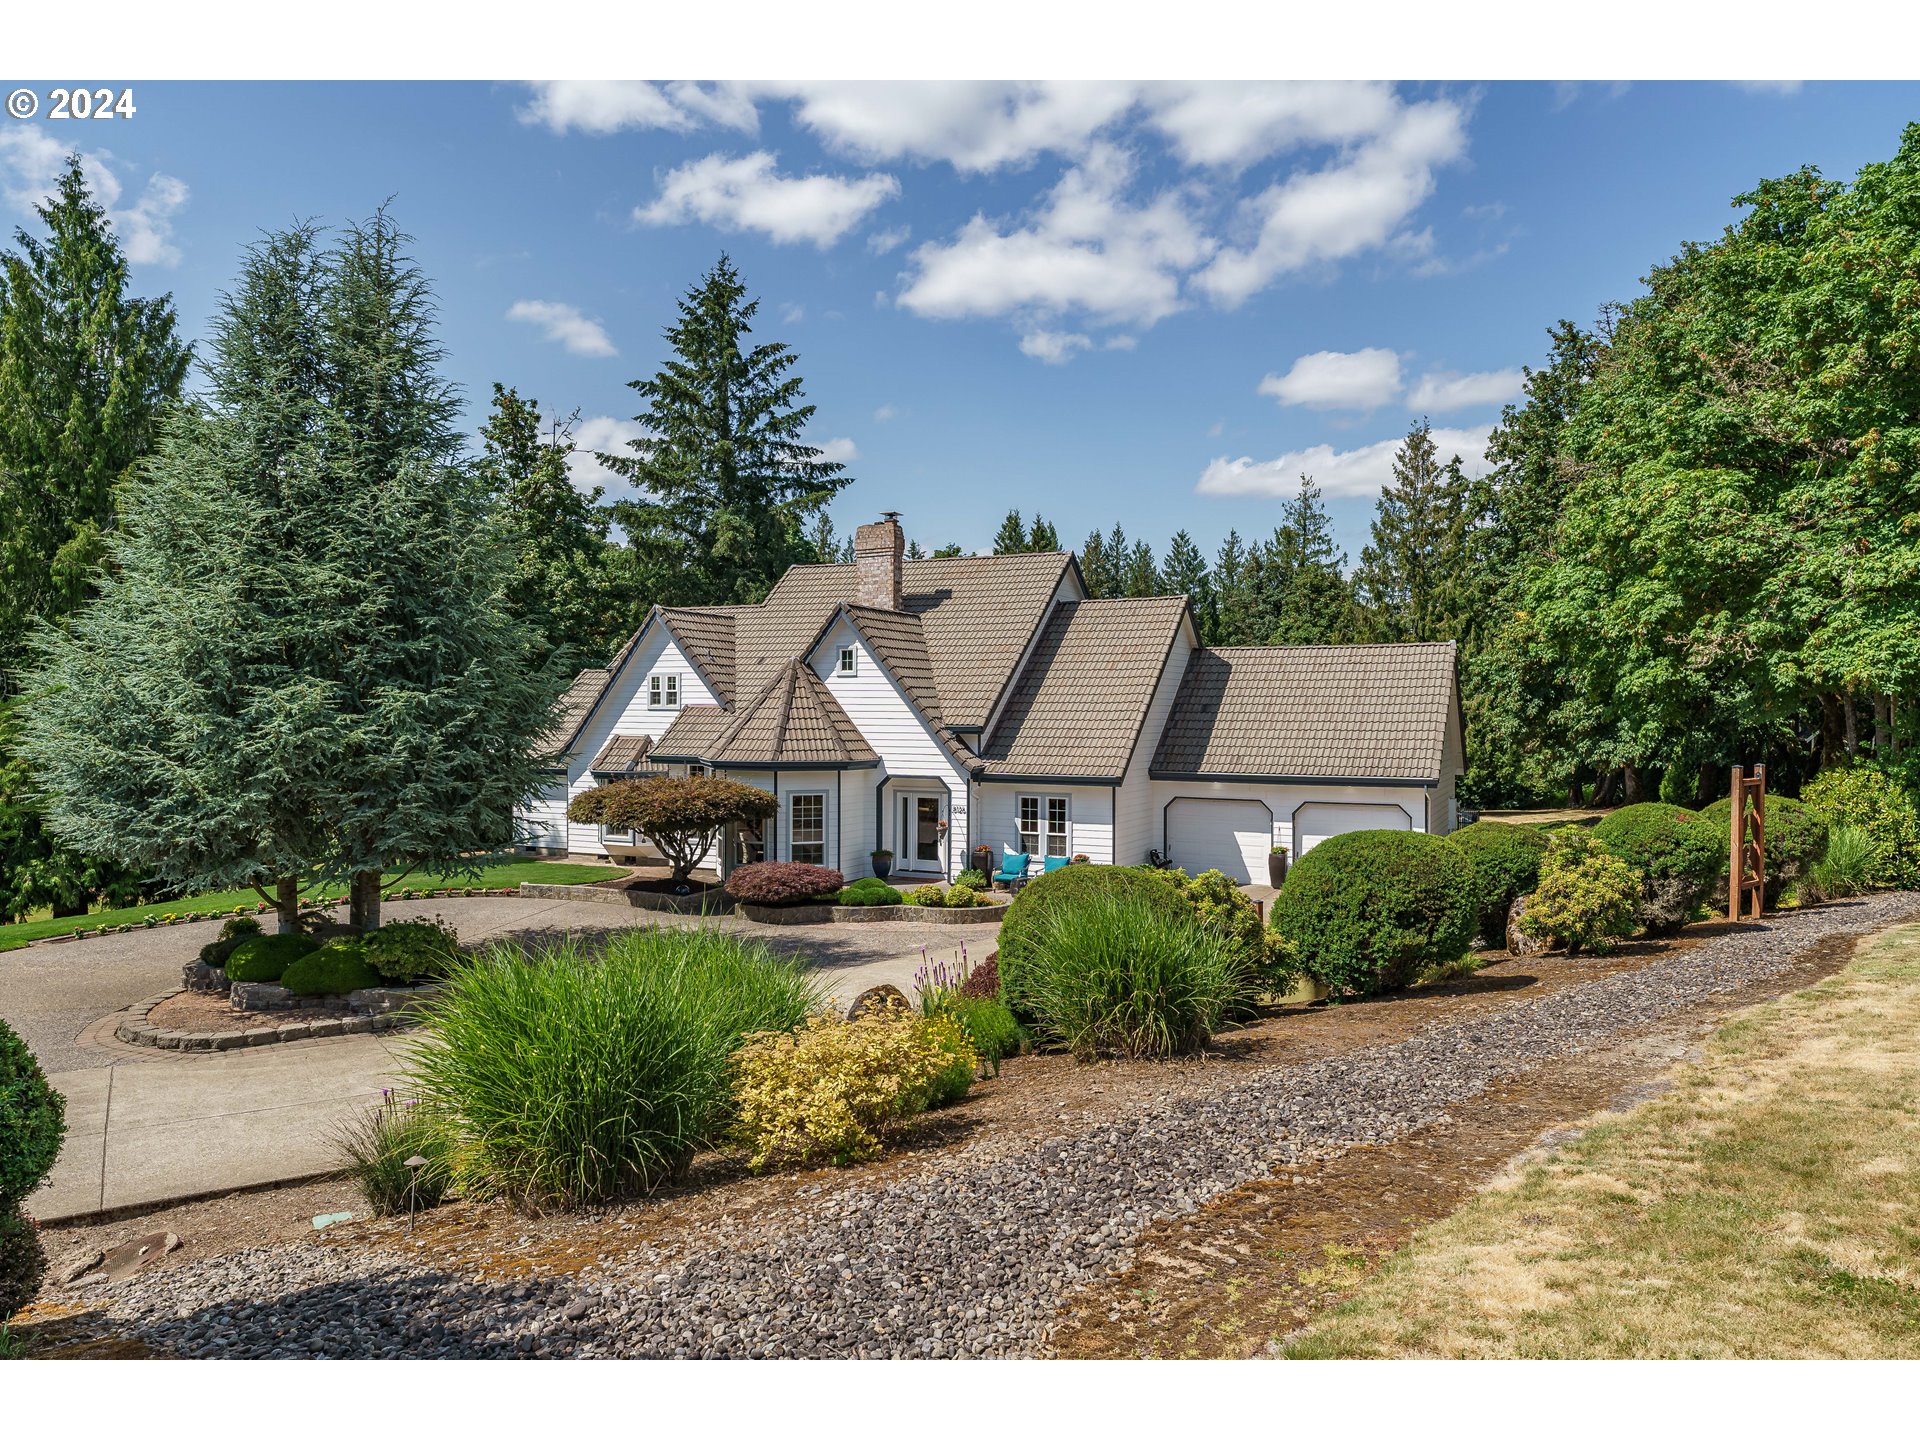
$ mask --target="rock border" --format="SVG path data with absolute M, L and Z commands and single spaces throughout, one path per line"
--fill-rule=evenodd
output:
M 730 913 L 736 908 L 732 898 L 718 889 L 683 897 L 618 887 L 600 882 L 570 885 L 523 882 L 517 893 L 526 898 L 580 900 L 687 915 Z
M 293 1020 L 274 1027 L 208 1032 L 172 1031 L 148 1022 L 147 1016 L 161 1003 L 184 992 L 180 986 L 129 1007 L 115 1027 L 115 1039 L 133 1045 L 187 1052 L 218 1052 L 351 1034 L 384 1032 L 413 1022 L 405 1010 Z

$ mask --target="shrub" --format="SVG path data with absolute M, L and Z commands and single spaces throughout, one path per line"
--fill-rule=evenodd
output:
M 960 872 L 953 883 L 979 891 L 984 891 L 990 888 L 989 876 L 984 872 L 975 868 L 969 868 Z
M 946 891 L 944 902 L 946 908 L 962 909 L 975 907 L 979 900 L 978 893 L 971 887 L 956 883 Z
M 613 831 L 636 831 L 653 843 L 670 862 L 673 882 L 683 882 L 713 848 L 727 824 L 751 823 L 777 813 L 778 802 L 771 792 L 712 776 L 662 777 L 615 782 L 589 789 L 569 803 L 568 817 L 576 823 L 601 825 Z M 841 882 L 837 879 L 824 890 L 837 890 Z
M 1217 870 L 1190 879 L 1180 872 L 1139 867 L 1070 865 L 1028 881 L 1008 907 L 999 942 L 1000 971 L 1006 999 L 1017 1015 L 1033 1014 L 1021 995 L 1024 965 L 1032 950 L 1040 916 L 1053 909 L 1070 907 L 1097 895 L 1136 895 L 1169 914 L 1194 918 L 1221 933 L 1238 978 L 1236 1008 L 1250 1008 L 1262 989 L 1284 988 L 1284 979 L 1271 962 L 1278 956 L 1266 943 L 1255 907 Z
M 1571 955 L 1583 948 L 1605 950 L 1611 938 L 1631 933 L 1642 891 L 1642 879 L 1633 869 L 1589 835 L 1570 830 L 1554 834 L 1543 866 L 1539 885 L 1529 897 L 1519 923 L 1525 933 L 1565 946 Z
M 1031 1013 L 1038 1036 L 1086 1061 L 1110 1054 L 1128 1058 L 1152 1058 L 1187 1053 L 1203 1048 L 1228 1012 L 1249 997 L 1231 943 L 1218 928 L 1202 924 L 1183 908 L 1138 888 L 1128 890 L 1096 889 L 1067 904 L 1051 904 L 1038 910 L 1029 922 L 1017 963 L 1002 943 L 1002 983 L 1010 986 L 1017 974 L 1020 1009 Z
M 938 885 L 924 884 L 915 888 L 907 898 L 912 905 L 940 908 L 945 905 L 945 893 Z
M 900 1015 L 871 1016 L 850 1022 L 818 1014 L 796 1032 L 754 1035 L 734 1058 L 733 1100 L 738 1114 L 736 1135 L 749 1148 L 754 1169 L 771 1164 L 845 1163 L 878 1154 L 884 1127 L 925 1110 L 937 1078 L 953 1064 L 953 1057 L 920 1017 Z
M 40 1186 L 56 1160 L 65 1134 L 65 1097 L 48 1083 L 39 1063 L 27 1045 L 4 1021 L 0 1021 L 0 1210 L 18 1203 Z
M 1439 837 L 1407 831 L 1354 831 L 1319 842 L 1294 865 L 1272 907 L 1272 923 L 1306 974 L 1333 992 L 1367 994 L 1404 988 L 1424 971 L 1456 962 L 1467 951 L 1477 920 L 1473 870 L 1462 850 Z
M 0 1203 L 0 1320 L 8 1319 L 34 1300 L 44 1278 L 46 1263 L 36 1224 L 15 1202 Z
M 1820 896 L 1831 899 L 1857 895 L 1869 888 L 1875 860 L 1874 845 L 1866 831 L 1849 824 L 1841 824 L 1831 831 L 1825 854 L 1811 869 L 1809 883 Z
M 1661 802 L 1646 802 L 1617 809 L 1592 829 L 1595 840 L 1641 875 L 1641 894 L 1635 917 L 1650 935 L 1671 935 L 1691 919 L 1726 867 L 1727 836 L 1694 812 Z
M 1764 798 L 1765 906 L 1773 909 L 1786 892 L 1808 878 L 1826 851 L 1830 839 L 1827 823 L 1797 800 L 1770 794 Z M 1699 819 L 1715 832 L 1720 858 L 1718 889 L 1725 889 L 1731 839 L 1731 799 L 1726 796 L 1699 811 Z
M 423 1012 L 427 1043 L 414 1051 L 412 1089 L 457 1126 L 457 1178 L 464 1192 L 535 1207 L 583 1205 L 642 1191 L 682 1172 L 696 1149 L 721 1135 L 729 1120 L 729 1056 L 747 1032 L 796 1026 L 821 998 L 802 962 L 778 956 L 763 944 L 712 931 L 653 929 L 620 933 L 599 960 L 569 941 L 539 956 L 503 945 L 453 969 L 442 992 Z
M 254 937 L 243 933 L 230 938 L 217 940 L 202 947 L 198 953 L 199 961 L 213 968 L 224 968 L 234 951 Z
M 367 940 L 357 937 L 335 941 L 289 963 L 281 974 L 279 982 L 289 993 L 312 996 L 336 996 L 381 985 L 382 977 L 369 960 Z
M 437 917 L 433 920 L 418 919 L 391 923 L 364 936 L 362 942 L 365 958 L 385 981 L 399 983 L 441 978 L 460 956 L 457 933 Z
M 386 1215 L 436 1207 L 444 1201 L 453 1184 L 454 1142 L 450 1125 L 432 1109 L 412 1101 L 400 1101 L 390 1090 L 383 1092 L 382 1104 L 337 1125 L 332 1136 L 348 1172 L 374 1215 Z M 427 1164 L 410 1168 L 405 1162 L 418 1155 Z
M 1001 989 L 997 951 L 978 965 L 973 966 L 958 988 L 957 994 L 964 998 L 999 999 Z
M 885 882 L 871 876 L 848 885 L 839 892 L 836 903 L 843 906 L 859 906 L 897 905 L 903 903 L 901 893 Z
M 767 905 L 801 904 L 832 899 L 845 884 L 842 873 L 829 867 L 787 862 L 755 862 L 731 871 L 725 886 L 727 893 L 739 901 Z
M 230 980 L 250 982 L 279 982 L 292 962 L 319 949 L 320 942 L 307 934 L 294 933 L 256 936 L 245 939 L 228 955 L 226 969 Z
M 241 940 L 262 934 L 262 927 L 260 921 L 252 916 L 234 916 L 223 923 L 217 937 L 219 941 Z
M 1870 886 L 1904 888 L 1920 883 L 1920 818 L 1914 794 L 1893 777 L 1870 765 L 1862 765 L 1823 770 L 1802 788 L 1801 799 L 1807 809 L 1833 829 L 1847 824 L 1864 832 L 1873 848 L 1867 874 Z
M 929 1084 L 928 1108 L 940 1108 L 955 1103 L 966 1096 L 981 1065 L 981 1057 L 973 1043 L 969 1032 L 956 1016 L 940 1014 L 920 1019 L 927 1042 L 944 1057 L 945 1063 Z
M 1472 872 L 1478 930 L 1483 943 L 1489 948 L 1504 949 L 1507 916 L 1514 900 L 1535 888 L 1548 843 L 1546 835 L 1532 828 L 1482 820 L 1463 827 L 1446 838 L 1466 857 Z
M 931 1007 L 932 1013 L 949 1017 L 964 1029 L 981 1064 L 997 1076 L 1001 1060 L 1022 1051 L 1026 1042 L 1025 1033 L 1010 1009 L 996 997 L 977 997 L 954 991 L 935 998 Z

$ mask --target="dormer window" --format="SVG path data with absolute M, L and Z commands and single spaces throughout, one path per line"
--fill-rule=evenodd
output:
M 680 701 L 679 676 L 674 674 L 653 674 L 649 680 L 649 708 L 678 708 Z
M 851 675 L 856 673 L 857 653 L 855 646 L 841 646 L 838 651 L 837 668 L 838 673 L 844 675 Z

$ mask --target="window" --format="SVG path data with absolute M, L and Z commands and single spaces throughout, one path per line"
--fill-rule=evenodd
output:
M 703 778 L 711 775 L 711 767 L 704 763 L 698 762 L 690 762 L 687 767 L 687 773 L 689 777 L 696 777 Z
M 1017 827 L 1021 849 L 1026 853 L 1054 857 L 1068 856 L 1070 852 L 1068 797 L 1024 795 L 1017 798 Z
M 825 827 L 824 819 L 825 795 L 820 793 L 799 793 L 790 796 L 790 859 L 796 863 L 822 865 L 826 864 Z
M 850 675 L 856 673 L 856 662 L 857 652 L 854 646 L 841 646 L 838 652 L 837 668 L 839 673 L 845 675 Z
M 678 708 L 680 701 L 679 676 L 674 674 L 653 674 L 649 680 L 649 704 L 651 708 Z

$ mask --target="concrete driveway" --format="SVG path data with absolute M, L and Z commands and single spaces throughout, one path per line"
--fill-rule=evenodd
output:
M 68 1102 L 68 1138 L 50 1181 L 27 1205 L 40 1220 L 51 1221 L 324 1174 L 338 1167 L 328 1134 L 338 1120 L 371 1103 L 400 1074 L 406 1037 L 360 1035 L 213 1054 L 134 1050 L 82 1035 L 88 1027 L 140 1000 L 178 985 L 181 966 L 218 933 L 209 923 L 0 952 L 0 1015 L 23 1036 Z M 471 897 L 389 904 L 388 919 L 440 915 L 470 944 L 511 938 L 523 943 L 658 924 L 681 928 L 703 924 L 761 938 L 784 952 L 806 955 L 841 1004 L 871 985 L 891 982 L 910 994 L 921 960 L 954 957 L 963 943 L 976 960 L 993 949 L 998 926 L 947 927 L 913 922 L 811 927 L 763 926 L 729 916 L 705 920 L 589 902 L 518 897 Z

